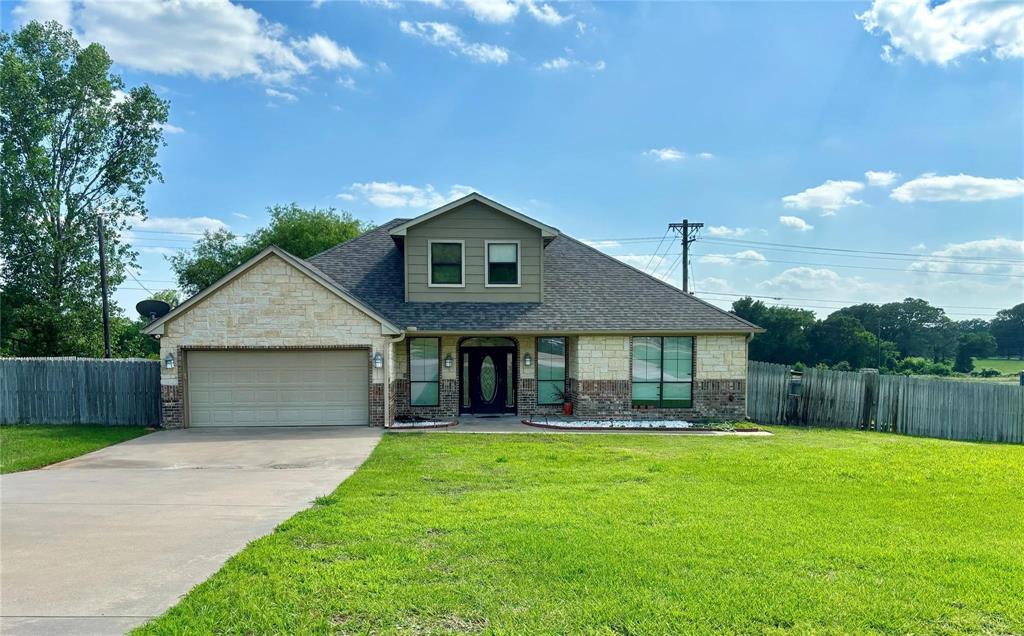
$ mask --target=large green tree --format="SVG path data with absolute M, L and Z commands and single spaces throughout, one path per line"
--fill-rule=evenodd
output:
M 1005 356 L 1017 356 L 1024 360 L 1024 302 L 1010 308 L 999 311 L 991 323 L 991 332 L 997 341 L 998 353 Z
M 798 362 L 808 362 L 811 358 L 811 348 L 808 336 L 816 321 L 814 313 L 808 310 L 785 307 L 770 307 L 761 301 L 746 297 L 734 302 L 732 306 L 733 313 L 765 329 L 765 333 L 756 335 L 751 341 L 749 349 L 749 357 L 754 360 L 784 364 L 792 364 Z
M 96 232 L 98 214 L 104 213 L 109 283 L 113 287 L 123 280 L 125 268 L 134 262 L 134 254 L 119 234 L 134 221 L 145 218 L 144 194 L 149 183 L 161 177 L 156 157 L 169 107 L 146 85 L 127 90 L 121 78 L 111 72 L 111 59 L 99 43 L 81 47 L 71 31 L 54 22 L 32 22 L 13 33 L 0 33 L 0 251 L 0 285 L 4 318 L 0 324 L 0 353 L 20 355 L 100 355 L 102 348 L 99 273 Z
M 851 316 L 834 313 L 824 320 L 819 322 L 811 329 L 809 338 L 812 349 L 812 357 L 815 362 L 823 362 L 830 365 L 846 362 L 854 369 L 865 368 L 876 368 L 883 365 L 883 349 L 879 340 L 856 319 Z
M 208 286 L 268 246 L 275 245 L 300 258 L 307 258 L 362 234 L 371 226 L 353 217 L 348 213 L 329 208 L 304 209 L 294 204 L 268 207 L 271 224 L 254 232 L 243 240 L 227 230 L 206 233 L 189 251 L 176 254 L 169 259 L 180 288 L 189 296 Z

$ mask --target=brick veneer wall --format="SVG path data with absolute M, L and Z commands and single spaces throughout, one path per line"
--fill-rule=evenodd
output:
M 632 405 L 631 382 L 626 380 L 580 380 L 575 406 L 575 415 L 583 417 L 611 417 L 642 420 L 650 419 L 721 420 L 737 420 L 745 418 L 745 380 L 711 379 L 707 380 L 695 380 L 693 384 L 693 407 L 684 409 L 676 408 L 636 407 Z
M 458 382 L 454 379 L 441 379 L 439 383 L 439 406 L 415 406 L 411 404 L 410 389 L 410 381 L 405 378 L 395 380 L 392 384 L 395 403 L 394 411 L 396 420 L 405 420 L 420 419 L 424 420 L 453 419 L 459 416 L 459 403 Z

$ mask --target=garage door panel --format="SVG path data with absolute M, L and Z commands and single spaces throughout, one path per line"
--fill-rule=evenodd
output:
M 348 351 L 192 351 L 188 355 L 190 425 L 194 427 L 216 426 L 368 425 L 368 388 L 367 355 L 365 351 Z

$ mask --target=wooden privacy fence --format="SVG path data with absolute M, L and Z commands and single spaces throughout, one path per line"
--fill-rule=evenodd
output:
M 1024 443 L 1024 386 L 900 376 L 880 376 L 873 371 L 851 372 L 811 369 L 795 375 L 788 366 L 751 361 L 748 368 L 748 415 L 753 421 L 764 424 L 785 424 L 875 430 L 948 439 Z
M 0 358 L 0 424 L 85 424 L 158 426 L 160 422 L 160 368 L 159 361 L 136 359 L 29 358 Z

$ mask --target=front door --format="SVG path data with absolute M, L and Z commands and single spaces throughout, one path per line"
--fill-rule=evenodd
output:
M 468 378 L 462 378 L 469 386 L 469 412 L 477 414 L 487 414 L 509 412 L 515 412 L 513 374 L 514 348 L 502 347 L 465 348 L 468 355 Z

